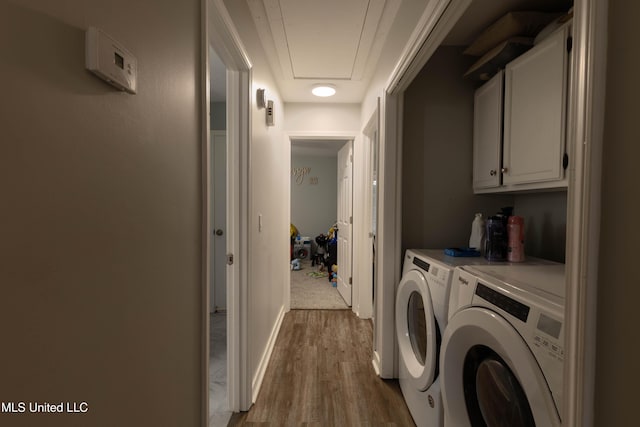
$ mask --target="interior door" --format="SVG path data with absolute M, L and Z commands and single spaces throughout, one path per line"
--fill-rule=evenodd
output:
M 211 274 L 210 310 L 213 312 L 226 309 L 226 187 L 227 183 L 226 176 L 226 131 L 212 131 L 211 163 L 213 170 L 211 174 L 212 180 L 211 186 L 213 193 L 211 198 L 213 205 L 211 211 L 212 215 L 211 222 L 212 227 Z
M 352 306 L 352 224 L 353 220 L 352 211 L 352 194 L 353 160 L 353 142 L 349 141 L 338 151 L 338 194 L 337 213 L 338 218 L 337 222 L 338 226 L 338 251 L 337 255 L 338 261 L 337 284 L 338 290 L 348 306 Z

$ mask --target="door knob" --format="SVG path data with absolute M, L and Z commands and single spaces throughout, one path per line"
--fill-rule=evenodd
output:
M 222 229 L 216 229 L 215 231 L 215 235 L 218 236 L 222 236 L 224 233 Z
M 495 176 L 497 174 L 496 170 L 490 170 L 490 176 Z
M 502 173 L 506 173 L 508 172 L 508 168 L 507 167 L 503 167 L 501 170 Z

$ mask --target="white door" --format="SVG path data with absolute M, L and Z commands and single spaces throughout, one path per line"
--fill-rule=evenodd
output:
M 338 263 L 337 282 L 337 286 L 339 291 L 348 306 L 352 306 L 352 223 L 353 219 L 352 214 L 352 187 L 353 165 L 353 142 L 349 141 L 345 145 L 338 153 L 338 205 L 337 203 L 338 218 L 337 222 L 338 228 L 338 236 L 337 259 Z
M 226 194 L 226 187 L 227 183 L 226 176 L 226 131 L 212 131 L 211 164 L 213 169 L 211 174 L 212 180 L 211 186 L 212 192 L 211 224 L 212 228 L 211 272 L 210 311 L 226 310 Z

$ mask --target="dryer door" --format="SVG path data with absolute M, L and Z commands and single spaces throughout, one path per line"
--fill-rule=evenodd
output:
M 398 288 L 396 302 L 396 328 L 400 355 L 414 384 L 418 390 L 425 391 L 433 382 L 437 366 L 439 353 L 438 349 L 437 328 L 430 291 L 426 280 L 423 274 L 416 270 L 412 270 L 403 276 Z
M 441 385 L 446 415 L 454 426 L 486 426 L 490 427 L 505 426 L 560 426 L 560 418 L 551 393 L 543 374 L 532 352 L 515 328 L 500 315 L 486 308 L 472 307 L 457 312 L 449 321 L 443 339 L 441 356 L 443 361 Z

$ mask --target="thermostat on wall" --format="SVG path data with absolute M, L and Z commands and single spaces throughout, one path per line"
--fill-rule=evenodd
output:
M 135 94 L 137 89 L 137 60 L 126 48 L 104 32 L 94 27 L 90 27 L 86 32 L 85 45 L 86 43 L 86 53 L 85 64 L 86 68 L 110 84 L 124 91 Z

